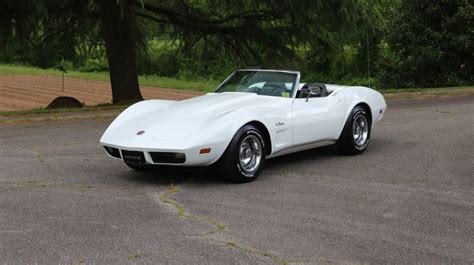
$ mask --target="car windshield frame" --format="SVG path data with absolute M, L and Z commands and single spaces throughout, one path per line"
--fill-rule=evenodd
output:
M 279 70 L 257 69 L 242 69 L 235 71 L 231 74 L 219 85 L 215 91 L 215 93 L 232 92 L 250 93 L 254 93 L 258 95 L 285 98 L 295 98 L 296 92 L 300 77 L 300 73 L 296 71 Z M 256 91 L 234 90 L 222 90 L 228 84 L 230 80 L 235 77 L 235 75 L 242 72 L 265 73 L 272 73 L 292 75 L 291 88 L 287 88 L 285 80 L 280 80 L 279 79 L 280 83 L 285 83 L 285 85 L 287 96 L 284 96 L 282 92 L 280 95 L 274 95 L 260 94 Z M 256 84 L 260 83 L 275 82 L 275 80 L 266 81 L 262 79 L 262 81 L 249 85 L 247 89 L 251 88 Z M 259 89 L 256 86 L 255 88 Z M 244 76 L 240 77 L 243 78 Z

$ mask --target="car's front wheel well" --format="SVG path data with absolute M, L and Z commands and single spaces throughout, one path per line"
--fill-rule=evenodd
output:
M 270 155 L 272 151 L 272 148 L 270 135 L 268 130 L 264 124 L 258 121 L 253 121 L 246 124 L 247 125 L 252 125 L 256 127 L 263 135 L 266 147 L 266 155 Z
M 372 125 L 372 114 L 371 109 L 368 104 L 367 104 L 363 102 L 362 102 L 358 104 L 357 104 L 354 108 L 358 106 L 359 106 L 363 107 L 366 111 L 369 121 L 369 124 Z

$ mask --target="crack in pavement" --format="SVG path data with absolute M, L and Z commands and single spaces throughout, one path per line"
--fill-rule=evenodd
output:
M 48 186 L 48 182 L 53 179 L 55 178 L 53 170 L 50 164 L 46 162 L 44 157 L 41 151 L 37 148 L 32 148 L 31 151 L 35 153 L 36 157 L 36 160 L 41 164 L 45 166 L 47 172 L 50 176 L 42 180 L 38 181 L 39 182 L 43 183 Z
M 200 216 L 196 216 L 186 212 L 185 207 L 176 201 L 170 198 L 171 195 L 178 192 L 180 190 L 173 183 L 166 191 L 160 194 L 160 201 L 166 204 L 173 206 L 177 211 L 178 216 L 195 221 L 206 222 L 215 228 L 201 235 L 207 235 L 222 231 L 225 229 L 225 224 L 219 222 L 210 218 Z
M 312 262 L 307 259 L 288 259 L 282 258 L 269 251 L 259 249 L 244 245 L 244 244 L 220 238 L 216 238 L 217 235 L 221 236 L 226 230 L 226 225 L 214 219 L 204 216 L 194 215 L 188 212 L 182 204 L 171 198 L 172 195 L 179 192 L 179 188 L 172 183 L 164 192 L 160 193 L 159 198 L 160 202 L 173 207 L 176 211 L 178 216 L 185 219 L 208 224 L 212 227 L 212 229 L 198 235 L 220 245 L 245 253 L 258 256 L 265 259 L 269 259 L 276 264 L 305 263 Z M 0 187 L 5 187 L 9 186 L 27 188 L 50 188 L 73 189 L 119 189 L 115 187 L 101 187 L 85 184 L 48 183 L 55 178 L 53 169 L 49 163 L 47 163 L 43 154 L 38 148 L 32 148 L 31 151 L 35 153 L 36 159 L 39 163 L 45 167 L 47 172 L 50 176 L 41 180 L 18 181 L 8 182 L 0 182 Z M 135 260 L 147 256 L 152 256 L 159 255 L 159 253 L 149 252 L 129 255 L 127 258 L 130 260 Z
M 268 251 L 255 248 L 229 240 L 218 239 L 213 236 L 219 233 L 223 233 L 226 231 L 225 224 L 208 217 L 194 215 L 188 212 L 184 206 L 175 200 L 169 198 L 174 194 L 179 193 L 179 188 L 172 183 L 164 192 L 160 193 L 159 199 L 161 203 L 171 206 L 176 210 L 178 217 L 195 221 L 207 223 L 213 227 L 214 229 L 199 235 L 211 241 L 236 250 L 250 254 L 256 255 L 270 260 L 274 263 L 284 265 L 292 263 L 304 263 L 315 262 L 308 259 L 294 259 L 282 258 Z M 323 260 L 319 260 L 318 262 L 323 262 Z
M 159 198 L 160 202 L 173 207 L 176 211 L 177 215 L 182 218 L 211 225 L 214 228 L 204 233 L 197 235 L 220 245 L 240 251 L 245 253 L 259 256 L 263 258 L 270 259 L 274 264 L 306 263 L 313 262 L 308 259 L 288 259 L 282 258 L 268 251 L 250 247 L 240 243 L 235 242 L 231 240 L 219 239 L 214 236 L 226 232 L 226 225 L 209 217 L 194 215 L 188 212 L 182 204 L 170 198 L 174 194 L 179 193 L 179 188 L 172 184 L 164 192 L 160 193 Z M 130 187 L 103 187 L 86 184 L 74 184 L 58 183 L 50 184 L 45 181 L 30 181 L 0 182 L 0 187 L 7 187 L 9 186 L 23 188 L 49 188 L 72 189 L 88 189 L 111 190 L 116 190 L 127 189 Z M 150 252 L 146 253 L 139 253 L 130 255 L 127 257 L 130 261 L 149 256 L 154 256 L 162 254 L 158 252 Z

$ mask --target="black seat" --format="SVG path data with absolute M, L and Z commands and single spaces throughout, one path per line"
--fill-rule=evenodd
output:
M 297 94 L 297 98 L 306 98 L 308 97 L 308 93 L 310 93 L 310 89 L 314 92 L 317 94 L 311 94 L 310 97 L 325 97 L 329 95 L 331 93 L 328 93 L 327 89 L 325 84 L 319 83 L 307 83 L 299 90 Z M 319 94 L 317 93 L 319 90 Z

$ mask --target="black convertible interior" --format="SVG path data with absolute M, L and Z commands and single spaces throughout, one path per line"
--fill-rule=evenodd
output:
M 296 98 L 306 98 L 325 97 L 331 94 L 332 91 L 328 91 L 325 84 L 319 83 L 306 83 L 301 89 L 297 91 Z M 249 88 L 246 92 L 250 92 L 257 93 L 258 95 L 275 96 L 283 96 L 281 95 L 290 91 L 286 88 L 285 83 L 281 82 L 272 82 L 266 82 L 261 88 L 254 86 Z
M 328 96 L 331 92 L 328 92 L 325 84 L 319 83 L 307 83 L 299 90 L 297 92 L 296 98 L 308 98 L 308 95 L 310 98 L 317 97 L 324 97 Z

